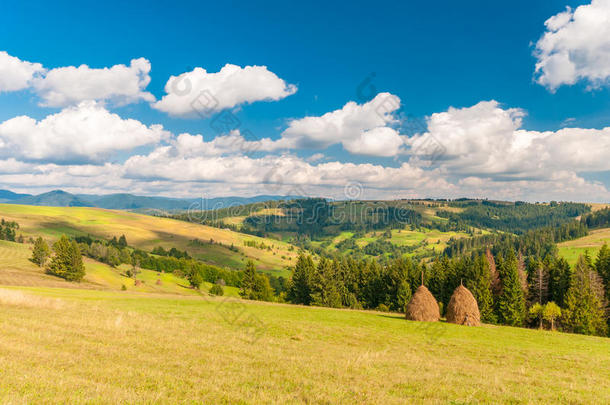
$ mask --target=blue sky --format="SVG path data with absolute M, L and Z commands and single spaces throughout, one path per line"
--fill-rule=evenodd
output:
M 610 107 L 608 42 L 572 44 L 569 38 L 592 24 L 585 19 L 610 8 L 605 0 L 596 3 L 567 1 L 511 2 L 510 6 L 494 2 L 362 2 L 309 2 L 297 5 L 287 2 L 182 2 L 108 2 L 86 5 L 75 2 L 4 4 L 0 7 L 0 51 L 25 62 L 40 63 L 45 70 L 85 64 L 92 70 L 130 64 L 131 59 L 145 58 L 150 66 L 150 83 L 140 89 L 153 95 L 155 101 L 140 99 L 127 101 L 93 95 L 59 103 L 40 102 L 49 86 L 78 86 L 81 79 L 65 76 L 61 84 L 28 85 L 16 90 L 0 91 L 0 140 L 3 123 L 23 114 L 37 121 L 92 100 L 98 105 L 81 114 L 117 114 L 121 120 L 135 119 L 148 129 L 157 124 L 163 125 L 164 135 L 142 134 L 142 140 L 119 148 L 86 149 L 92 160 L 70 149 L 80 138 L 57 135 L 69 143 L 63 150 L 60 140 L 46 146 L 54 151 L 14 151 L 37 143 L 18 144 L 18 135 L 5 135 L 5 171 L 0 177 L 1 187 L 33 192 L 56 188 L 97 192 L 134 191 L 139 193 L 171 195 L 289 193 L 343 197 L 347 186 L 356 183 L 363 198 L 434 197 L 480 196 L 513 199 L 608 199 L 609 169 L 603 162 L 586 162 L 567 156 L 582 132 L 585 136 L 582 154 L 597 153 L 590 145 L 607 146 Z M 256 99 L 257 88 L 247 90 L 251 77 L 238 84 L 247 95 L 213 113 L 229 112 L 242 123 L 238 129 L 275 144 L 255 147 L 253 153 L 231 150 L 209 152 L 213 138 L 227 136 L 211 129 L 209 119 L 187 117 L 151 106 L 168 94 L 163 90 L 169 78 L 203 68 L 209 73 L 217 73 L 228 63 L 241 68 L 264 65 L 269 73 L 287 85 L 279 94 Z M 381 93 L 399 98 L 402 116 L 413 114 L 445 152 L 433 163 L 418 151 L 418 135 L 412 137 L 400 122 L 400 113 L 391 110 L 379 123 L 362 111 L 353 121 L 362 124 L 316 134 L 319 122 L 300 122 L 305 117 L 317 117 L 325 124 L 324 114 L 342 109 L 349 101 L 362 106 Z M 537 141 L 527 150 L 518 150 L 513 160 L 535 158 L 543 148 L 549 155 L 540 164 L 521 170 L 522 164 L 479 162 L 486 145 L 512 137 L 505 147 L 520 146 L 528 136 Z M 537 64 L 564 52 L 578 71 L 571 76 L 562 68 L 534 73 Z M 187 153 L 175 143 L 178 134 L 202 135 L 202 143 Z M 565 11 L 570 6 L 572 23 L 562 22 L 556 30 L 544 25 L 546 20 Z M 557 31 L 545 53 L 537 44 L 544 33 Z M 236 166 L 228 175 L 195 174 L 214 170 L 220 166 Z M 77 130 L 82 139 L 107 136 L 104 132 L 89 133 Z M 37 137 L 56 136 L 58 128 L 38 131 Z M 579 6 L 596 8 L 582 18 Z M 514 131 L 495 133 L 512 121 Z M 566 127 L 582 130 L 565 135 L 559 132 Z M 159 158 L 158 148 L 174 148 Z M 273 180 L 274 168 L 279 168 L 281 180 Z M 339 115 L 333 125 L 347 121 Z M 540 139 L 545 130 L 554 133 Z M 533 134 L 514 133 L 525 129 Z

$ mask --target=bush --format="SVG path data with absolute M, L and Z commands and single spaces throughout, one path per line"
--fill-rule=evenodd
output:
M 210 289 L 209 292 L 210 294 L 218 296 L 222 296 L 224 295 L 224 291 L 222 286 L 218 284 L 214 284 Z

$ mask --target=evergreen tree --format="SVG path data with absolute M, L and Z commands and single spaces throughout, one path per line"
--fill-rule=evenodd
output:
M 252 260 L 249 260 L 246 265 L 241 282 L 240 296 L 247 299 L 253 299 L 256 282 L 256 269 L 254 264 Z
M 565 298 L 565 307 L 562 318 L 565 329 L 571 332 L 592 335 L 605 335 L 607 330 L 607 325 L 605 319 L 605 313 L 604 298 L 600 293 L 601 280 L 597 274 L 589 265 L 585 256 L 580 256 L 576 264 L 572 277 L 570 287 Z
M 300 304 L 309 305 L 311 302 L 311 279 L 315 267 L 312 258 L 301 253 L 298 258 L 292 275 L 291 282 L 287 297 L 289 301 L 295 304 Z
M 80 250 L 78 244 L 74 241 L 70 241 L 64 234 L 53 246 L 54 255 L 47 267 L 47 273 L 55 275 L 64 278 L 69 281 L 81 281 L 85 274 L 85 270 Z
M 570 286 L 570 282 L 572 278 L 572 270 L 568 262 L 563 258 L 559 258 L 552 261 L 548 256 L 543 263 L 548 268 L 549 278 L 549 300 L 554 302 L 561 307 L 565 307 L 565 297 Z
M 494 307 L 491 280 L 492 275 L 489 267 L 489 263 L 485 255 L 481 255 L 473 262 L 473 275 L 472 280 L 467 281 L 467 286 L 473 294 L 477 301 L 482 322 L 489 323 L 493 323 L 498 322 L 494 312 Z
M 254 300 L 271 301 L 273 297 L 273 291 L 270 284 L 269 279 L 266 275 L 260 274 L 257 273 L 254 263 L 250 260 L 249 260 L 246 265 L 241 282 L 240 296 L 247 299 Z
M 50 250 L 48 245 L 42 237 L 38 237 L 35 241 L 31 260 L 40 267 L 44 267 L 50 254 Z
M 501 261 L 502 265 L 498 267 L 502 284 L 502 292 L 498 301 L 498 315 L 501 323 L 513 326 L 523 326 L 525 315 L 525 300 L 519 276 L 518 267 L 518 261 L 512 249 L 510 249 L 505 260 Z
M 128 246 L 125 235 L 121 235 L 121 236 L 118 241 L 118 247 L 123 248 L 127 247 Z
M 311 286 L 311 302 L 313 305 L 322 306 L 333 307 L 337 308 L 341 306 L 341 298 L 338 289 L 335 275 L 337 270 L 336 261 L 330 261 L 323 257 L 319 262 L 317 268 L 313 274 Z
M 605 242 L 598 254 L 595 265 L 596 270 L 600 277 L 601 277 L 605 287 L 605 294 L 606 300 L 610 300 L 610 250 Z

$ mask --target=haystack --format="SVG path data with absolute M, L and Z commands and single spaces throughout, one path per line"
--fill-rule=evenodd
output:
M 440 313 L 438 304 L 436 300 L 429 290 L 422 284 L 417 290 L 405 308 L 406 318 L 409 320 L 434 322 L 440 320 Z
M 446 312 L 446 318 L 448 322 L 462 325 L 473 326 L 480 326 L 480 314 L 476 300 L 470 291 L 462 285 L 459 285 L 455 290 L 448 304 Z

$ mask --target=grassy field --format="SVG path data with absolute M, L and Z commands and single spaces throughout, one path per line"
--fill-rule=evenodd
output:
M 243 268 L 248 259 L 253 260 L 259 270 L 278 275 L 287 275 L 286 267 L 294 263 L 297 254 L 295 248 L 285 242 L 243 234 L 226 229 L 222 229 L 176 220 L 120 211 L 75 207 L 47 207 L 0 204 L 0 217 L 18 222 L 21 227 L 20 232 L 27 236 L 42 236 L 53 239 L 63 234 L 70 235 L 89 235 L 106 239 L 125 234 L 129 244 L 148 251 L 157 246 L 168 248 L 175 247 L 181 250 L 186 250 L 192 255 L 208 263 L 224 267 Z M 270 250 L 244 246 L 245 241 L 253 241 L 271 246 Z M 228 249 L 232 244 L 240 250 L 238 254 Z M 194 244 L 190 242 L 195 238 L 204 243 Z
M 459 239 L 471 236 L 463 232 L 442 232 L 436 229 L 421 228 L 412 230 L 406 227 L 403 229 L 391 229 L 391 238 L 383 238 L 384 231 L 373 231 L 355 239 L 355 243 L 359 248 L 363 248 L 368 244 L 381 238 L 390 242 L 397 246 L 413 246 L 418 245 L 417 249 L 406 255 L 409 256 L 427 254 L 431 256 L 442 252 L 451 238 Z M 328 244 L 327 249 L 332 252 L 338 252 L 337 245 L 343 241 L 353 237 L 355 233 L 345 231 L 336 236 L 331 238 L 327 238 Z M 313 246 L 322 246 L 324 241 L 312 242 Z M 482 233 L 487 233 L 487 231 L 479 231 Z
M 170 273 L 159 273 L 154 271 L 142 269 L 137 278 L 142 283 L 136 286 L 134 280 L 125 276 L 124 273 L 129 267 L 123 264 L 118 268 L 113 268 L 107 265 L 84 257 L 86 273 L 84 280 L 80 283 L 71 283 L 64 280 L 44 273 L 44 269 L 39 268 L 29 260 L 31 256 L 31 244 L 22 244 L 0 240 L 0 285 L 47 287 L 76 288 L 107 290 L 121 290 L 123 285 L 130 291 L 156 293 L 164 293 L 190 295 L 200 295 L 201 293 L 190 288 L 187 279 L 177 277 Z M 224 289 L 227 296 L 238 296 L 238 289 L 227 285 Z M 204 293 L 211 287 L 211 283 L 206 283 L 200 288 Z
M 566 242 L 558 243 L 559 255 L 565 258 L 569 263 L 573 265 L 581 254 L 584 255 L 587 251 L 594 260 L 597 254 L 602 245 L 606 243 L 610 244 L 610 228 L 594 229 L 585 237 Z
M 236 299 L 191 297 L 125 292 L 37 287 L 0 287 L 0 402 L 5 403 L 253 403 L 440 403 L 463 404 L 486 403 L 544 403 L 589 404 L 610 402 L 610 356 L 609 339 L 506 327 L 485 326 L 473 328 L 443 323 L 432 324 L 406 321 L 401 316 L 384 313 L 305 307 L 242 301 Z

